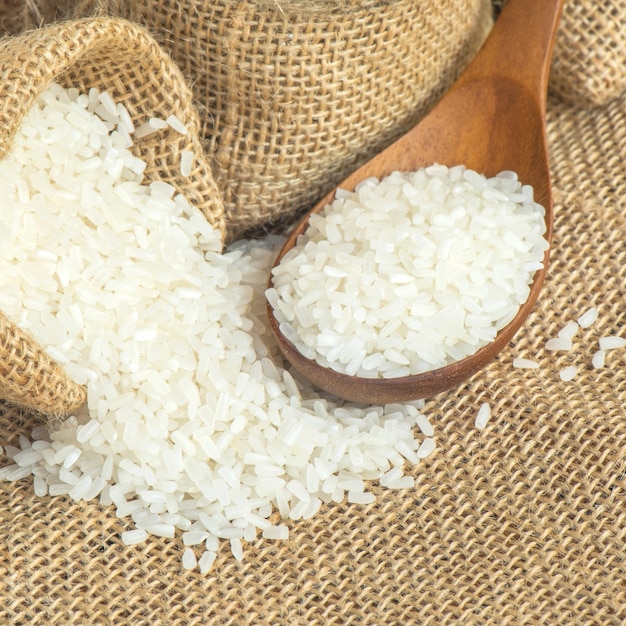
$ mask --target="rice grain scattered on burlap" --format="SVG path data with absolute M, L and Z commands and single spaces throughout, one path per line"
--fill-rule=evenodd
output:
M 181 570 L 179 542 L 152 538 L 144 547 L 124 547 L 118 537 L 123 525 L 110 510 L 91 503 L 73 503 L 64 498 L 35 498 L 30 479 L 0 485 L 0 623 L 19 625 L 113 624 L 198 626 L 208 624 L 269 626 L 422 625 L 507 626 L 549 624 L 585 626 L 622 626 L 626 621 L 626 482 L 626 351 L 610 351 L 605 369 L 594 371 L 589 364 L 599 336 L 625 333 L 626 323 L 626 172 L 626 101 L 615 101 L 602 108 L 576 109 L 552 99 L 548 104 L 548 131 L 556 200 L 553 260 L 540 302 L 517 339 L 492 365 L 463 386 L 430 400 L 425 408 L 434 426 L 438 450 L 414 469 L 416 488 L 398 493 L 375 488 L 379 500 L 370 506 L 340 504 L 326 505 L 315 519 L 290 523 L 291 539 L 285 543 L 258 540 L 246 545 L 244 562 L 235 561 L 224 544 L 213 570 L 206 577 Z M 544 342 L 593 304 L 600 308 L 598 323 L 578 333 L 572 353 L 547 353 Z M 0 410 L 0 442 L 16 442 L 19 433 L 29 434 L 39 419 L 4 405 Z M 492 405 L 492 417 L 485 431 L 472 428 L 477 409 L 484 400 Z M 571 363 L 581 366 L 579 376 L 567 384 L 560 382 L 557 370 Z M 514 370 L 513 356 L 532 358 L 541 363 L 538 370 Z
M 14 37 L 5 37 L 0 43 L 0 160 L 10 152 L 12 139 L 35 99 L 53 80 L 87 91 L 92 86 L 107 90 L 126 107 L 134 120 L 144 122 L 151 116 L 163 118 L 173 113 L 187 125 L 188 133 L 184 136 L 172 131 L 157 134 L 136 143 L 137 154 L 147 162 L 146 178 L 168 181 L 201 210 L 210 222 L 224 232 L 223 205 L 208 163 L 204 157 L 199 136 L 199 118 L 193 106 L 191 93 L 178 68 L 144 29 L 123 19 L 111 18 L 95 18 L 51 25 L 41 29 L 28 30 Z M 0 313 L 0 397 L 51 416 L 67 414 L 82 405 L 86 398 L 85 391 L 70 380 L 62 368 L 46 355 L 33 339 Z M 180 176 L 180 155 L 182 150 L 192 150 L 196 156 L 194 170 L 188 179 Z

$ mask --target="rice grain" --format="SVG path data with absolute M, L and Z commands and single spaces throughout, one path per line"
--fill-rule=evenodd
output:
M 513 367 L 520 369 L 535 369 L 539 367 L 539 365 L 536 361 L 529 359 L 518 357 L 513 358 Z
M 567 382 L 573 380 L 576 376 L 578 372 L 578 367 L 572 365 L 561 369 L 559 372 L 559 376 L 562 381 Z
M 592 307 L 587 310 L 578 318 L 577 322 L 581 328 L 587 328 L 594 324 L 598 317 L 598 310 L 596 307 Z
M 491 408 L 489 403 L 485 402 L 480 405 L 474 424 L 477 429 L 481 430 L 485 429 L 489 420 L 491 416 Z
M 605 366 L 606 351 L 602 349 L 599 349 L 593 354 L 592 359 L 592 365 L 595 369 L 599 369 Z
M 604 336 L 599 339 L 599 348 L 602 350 L 609 350 L 622 348 L 626 346 L 626 339 L 622 337 L 616 336 Z

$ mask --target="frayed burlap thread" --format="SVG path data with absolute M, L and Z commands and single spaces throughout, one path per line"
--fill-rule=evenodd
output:
M 201 134 L 224 200 L 229 240 L 257 228 L 289 222 L 362 163 L 381 150 L 420 119 L 452 83 L 479 48 L 492 25 L 491 0 L 384 0 L 351 0 L 344 2 L 309 0 L 182 0 L 86 0 L 79 4 L 79 12 L 101 9 L 146 25 L 181 68 L 191 85 L 202 120 Z
M 615 100 L 602 107 L 582 109 L 551 99 L 548 104 L 548 135 L 555 196 L 555 231 L 551 267 L 538 305 L 512 344 L 488 367 L 465 384 L 429 400 L 424 408 L 434 427 L 437 450 L 410 470 L 417 482 L 412 490 L 392 491 L 371 486 L 378 498 L 372 505 L 327 504 L 313 520 L 288 521 L 291 534 L 287 543 L 258 539 L 244 544 L 244 561 L 235 561 L 224 541 L 212 570 L 205 576 L 181 569 L 182 539 L 150 538 L 144 546 L 124 547 L 119 532 L 131 527 L 108 507 L 61 498 L 36 498 L 30 478 L 0 486 L 0 623 L 16 625 L 45 624 L 52 626 L 130 624 L 141 626 L 199 626 L 208 624 L 262 626 L 534 626 L 538 625 L 621 626 L 626 622 L 626 418 L 626 350 L 609 351 L 605 367 L 597 371 L 590 365 L 600 337 L 626 333 L 626 170 L 626 101 Z M 572 351 L 557 353 L 546 350 L 545 342 L 592 305 L 599 308 L 598 322 L 576 334 Z M 19 434 L 28 435 L 38 419 L 0 404 L 0 443 L 17 445 Z M 493 414 L 484 432 L 472 425 L 481 402 L 490 402 Z M 517 356 L 535 359 L 540 367 L 531 371 L 512 368 L 512 359 Z M 575 380 L 564 383 L 558 371 L 572 363 L 580 368 Z
M 187 126 L 188 134 L 182 135 L 172 130 L 137 141 L 135 147 L 136 153 L 147 162 L 146 178 L 167 181 L 200 209 L 211 223 L 224 232 L 223 205 L 208 163 L 204 157 L 199 136 L 199 119 L 193 106 L 191 93 L 177 67 L 149 34 L 138 25 L 116 18 L 96 18 L 56 24 L 23 32 L 19 36 L 0 39 L 0 159 L 11 151 L 12 140 L 37 96 L 54 80 L 85 91 L 92 87 L 107 90 L 125 105 L 135 122 L 143 122 L 152 116 L 164 119 L 173 113 Z M 67 415 L 85 402 L 85 391 L 76 385 L 30 336 L 20 331 L 13 322 L 0 314 L 0 397 L 48 415 Z M 194 170 L 188 178 L 180 175 L 180 155 L 183 150 L 191 150 L 195 153 Z

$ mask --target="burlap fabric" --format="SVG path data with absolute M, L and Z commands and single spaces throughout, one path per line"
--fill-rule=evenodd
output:
M 374 488 L 379 498 L 370 506 L 328 504 L 314 520 L 290 523 L 291 539 L 281 544 L 261 540 L 245 545 L 245 561 L 236 563 L 224 545 L 213 570 L 206 576 L 182 571 L 180 560 L 181 540 L 150 539 L 145 546 L 124 548 L 118 534 L 125 528 L 112 509 L 56 498 L 35 498 L 30 479 L 0 485 L 0 625 L 203 625 L 208 624 L 309 626 L 448 624 L 484 626 L 553 624 L 618 626 L 626 623 L 626 517 L 624 513 L 626 452 L 626 384 L 624 351 L 609 352 L 605 369 L 593 370 L 589 363 L 601 335 L 624 334 L 626 269 L 626 172 L 626 100 L 619 97 L 601 107 L 579 107 L 551 98 L 548 104 L 548 131 L 556 205 L 556 220 L 551 268 L 538 305 L 513 344 L 491 365 L 466 384 L 430 400 L 425 409 L 436 428 L 437 451 L 413 470 L 417 486 L 409 491 L 395 492 Z M 578 333 L 572 353 L 547 353 L 544 341 L 593 304 L 601 310 L 597 324 Z M 0 403 L 0 445 L 16 444 L 21 433 L 27 436 L 42 418 L 8 403 Z M 491 402 L 493 417 L 483 433 L 471 426 L 480 402 Z M 534 358 L 541 364 L 538 370 L 516 370 L 510 365 L 514 356 Z M 572 362 L 582 368 L 573 382 L 562 383 L 557 371 Z
M 189 132 L 185 136 L 170 130 L 137 142 L 136 152 L 147 162 L 146 177 L 168 181 L 201 209 L 211 222 L 223 231 L 223 206 L 208 164 L 204 158 L 198 132 L 199 122 L 190 91 L 179 70 L 158 45 L 141 27 L 121 19 L 99 18 L 54 25 L 0 40 L 0 159 L 10 151 L 12 138 L 36 96 L 53 80 L 86 90 L 92 86 L 108 90 L 119 102 L 123 102 L 133 118 L 142 122 L 153 116 L 164 118 L 173 113 L 186 124 Z M 7 318 L 0 313 L 0 397 L 50 415 L 64 414 L 75 409 L 85 401 L 85 392 L 68 378 L 62 369 L 49 358 L 30 336 L 22 332 Z M 180 152 L 187 149 L 196 154 L 194 170 L 188 178 L 180 177 Z
M 566 3 L 564 10 L 564 27 L 556 44 L 555 70 L 552 76 L 552 89 L 572 102 L 585 102 L 589 104 L 600 104 L 623 93 L 626 88 L 626 2 L 622 0 L 611 0 L 600 5 L 593 0 L 579 0 Z
M 626 621 L 626 516 L 624 512 L 626 455 L 626 352 L 609 352 L 605 369 L 593 370 L 589 362 L 601 335 L 625 334 L 626 233 L 626 101 L 614 100 L 603 108 L 575 108 L 552 99 L 548 102 L 548 132 L 556 200 L 556 220 L 551 268 L 540 301 L 519 337 L 494 363 L 463 386 L 428 401 L 426 410 L 433 421 L 438 450 L 413 470 L 417 487 L 400 493 L 377 489 L 378 501 L 370 506 L 326 505 L 316 519 L 291 523 L 291 538 L 285 544 L 259 540 L 245 546 L 245 561 L 236 563 L 224 545 L 213 569 L 206 577 L 181 570 L 179 541 L 152 539 L 143 547 L 125 548 L 118 536 L 123 527 L 112 511 L 90 503 L 73 504 L 64 498 L 35 498 L 30 478 L 15 484 L 0 483 L 0 623 L 16 625 L 114 624 L 191 626 L 204 624 L 309 626 L 462 624 L 467 626 L 548 625 L 623 625 Z M 598 323 L 578 333 L 572 353 L 547 353 L 544 342 L 592 304 L 600 308 Z M 0 441 L 15 443 L 20 433 L 28 435 L 39 419 L 4 404 L 0 413 Z M 473 429 L 473 420 L 482 401 L 491 402 L 493 415 L 485 432 Z M 573 382 L 561 383 L 557 371 L 572 362 L 582 368 Z M 531 357 L 541 364 L 538 370 L 512 369 L 513 356 Z
M 203 121 L 202 132 L 215 176 L 223 195 L 230 240 L 261 225 L 271 227 L 272 222 L 288 220 L 322 196 L 328 189 L 414 124 L 450 85 L 482 43 L 493 21 L 490 0 L 349 0 L 343 3 L 332 0 L 189 0 L 88 0 L 78 3 L 78 12 L 106 11 L 146 24 L 188 77 Z
M 568 0 L 564 6 L 558 35 L 555 44 L 550 84 L 551 90 L 563 99 L 573 104 L 599 105 L 619 96 L 626 91 L 626 2 L 622 0 L 610 0 L 600 3 L 595 0 Z M 506 0 L 494 0 L 494 5 L 497 12 L 506 4 Z

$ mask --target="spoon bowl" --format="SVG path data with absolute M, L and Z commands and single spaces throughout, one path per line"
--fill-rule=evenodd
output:
M 437 163 L 449 166 L 462 165 L 490 177 L 507 170 L 516 172 L 520 181 L 533 187 L 535 200 L 545 208 L 546 240 L 551 243 L 553 227 L 553 211 L 545 123 L 546 100 L 549 70 L 554 41 L 564 0 L 509 0 L 480 51 L 446 95 L 420 123 L 345 179 L 338 187 L 352 192 L 358 183 L 372 176 L 381 178 L 395 171 L 412 171 Z M 525 321 L 537 299 L 547 271 L 549 256 L 549 247 L 543 259 L 543 268 L 535 273 L 528 298 L 511 322 L 499 331 L 495 339 L 472 355 L 435 370 L 398 378 L 362 378 L 335 372 L 302 355 L 282 334 L 272 308 L 268 303 L 269 323 L 282 353 L 300 375 L 321 389 L 347 400 L 374 404 L 407 401 L 431 396 L 454 387 L 487 365 L 510 341 Z M 336 187 L 322 198 L 291 232 L 276 260 L 275 266 L 306 231 L 310 214 L 322 211 L 335 197 Z

